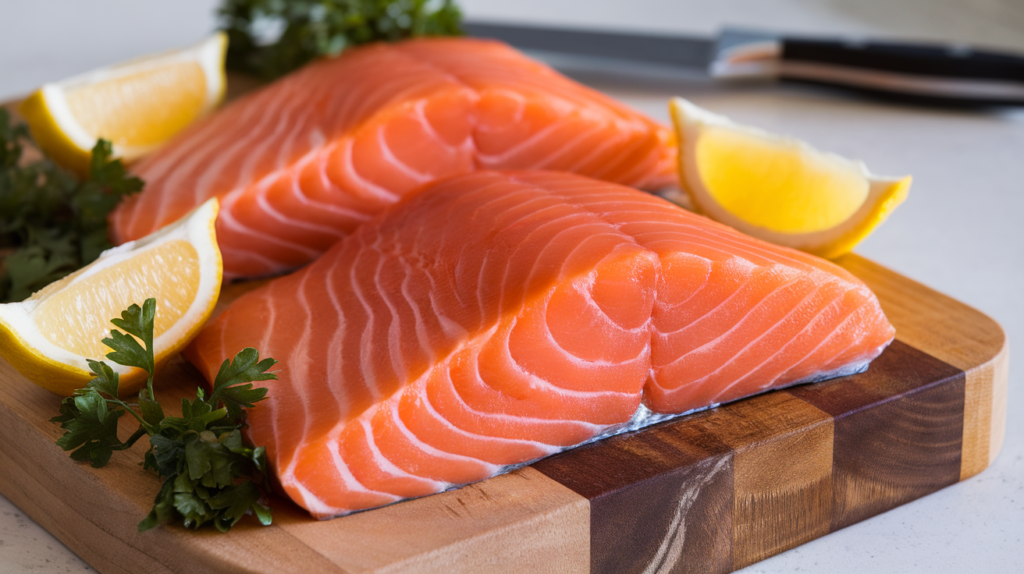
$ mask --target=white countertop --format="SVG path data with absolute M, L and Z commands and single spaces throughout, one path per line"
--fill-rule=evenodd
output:
M 662 80 L 583 73 L 575 76 L 666 122 L 666 98 L 678 94 L 742 122 L 803 138 L 820 148 L 864 160 L 876 173 L 915 176 L 909 199 L 856 252 L 980 309 L 1002 323 L 1012 342 L 1024 340 L 1024 111 L 973 112 L 909 107 L 838 95 L 826 90 L 777 86 L 720 87 L 697 80 Z M 1024 395 L 1017 363 L 1011 359 L 1008 424 L 1005 446 L 991 467 L 976 477 L 751 566 L 742 572 L 907 573 L 1024 572 Z M 706 34 L 725 24 L 809 33 L 843 33 L 941 39 L 1024 50 L 1024 4 L 1019 0 L 730 0 L 707 3 L 691 0 L 516 0 L 461 0 L 468 16 Z M 0 101 L 24 94 L 42 83 L 143 54 L 191 44 L 213 29 L 215 0 L 183 0 L 163 3 L 132 0 L 33 0 L 0 0 Z M 0 496 L 0 574 L 28 572 L 88 572 L 92 569 L 5 499 Z

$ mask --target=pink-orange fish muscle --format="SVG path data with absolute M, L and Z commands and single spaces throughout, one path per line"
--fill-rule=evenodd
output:
M 568 79 L 503 44 L 488 40 L 450 39 L 418 39 L 394 44 L 379 43 L 349 51 L 337 58 L 318 61 L 204 119 L 131 169 L 147 182 L 144 192 L 125 201 L 110 218 L 114 243 L 140 238 L 179 218 L 212 196 L 222 200 L 217 229 L 227 277 L 251 277 L 276 273 L 303 265 L 408 191 L 436 179 L 479 169 L 530 168 L 569 171 L 641 188 L 660 188 L 674 181 L 674 149 L 670 130 L 605 96 Z
M 868 287 L 826 260 L 753 239 L 639 191 L 562 172 L 479 172 L 428 185 L 362 226 L 310 266 L 239 298 L 193 342 L 186 355 L 212 380 L 222 359 L 249 345 L 280 360 L 279 381 L 269 383 L 269 398 L 250 412 L 251 438 L 267 446 L 273 470 L 287 493 L 317 517 L 331 517 L 489 477 L 510 465 L 546 456 L 629 421 L 642 405 L 657 413 L 679 413 L 798 382 L 861 369 L 891 341 L 894 332 Z

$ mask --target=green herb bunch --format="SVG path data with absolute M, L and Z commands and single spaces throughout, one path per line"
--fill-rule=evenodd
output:
M 9 112 L 0 107 L 0 302 L 21 301 L 35 291 L 95 260 L 101 252 L 111 246 L 107 238 L 107 216 L 125 195 L 137 192 L 143 188 L 143 180 L 128 176 L 120 160 L 111 160 L 111 143 L 101 139 L 92 150 L 91 172 L 83 182 L 47 159 L 27 163 L 23 161 L 24 146 L 32 141 L 25 124 L 12 124 Z
M 452 0 L 224 0 L 219 11 L 221 27 L 229 36 L 227 63 L 228 68 L 258 75 L 265 79 L 274 79 L 300 67 L 316 57 L 337 55 L 350 47 L 375 41 L 395 41 L 411 37 L 461 35 L 461 12 Z
M 270 358 L 260 360 L 257 350 L 248 347 L 221 365 L 208 397 L 200 387 L 195 400 L 182 399 L 182 417 L 166 416 L 153 391 L 154 360 L 152 336 L 157 302 L 150 297 L 141 307 L 133 305 L 111 321 L 117 328 L 102 342 L 114 351 L 105 356 L 116 364 L 144 369 L 150 376 L 135 405 L 119 399 L 119 375 L 105 362 L 89 360 L 88 364 L 95 377 L 82 389 L 61 402 L 60 415 L 50 419 L 66 431 L 56 443 L 78 461 L 88 461 L 96 468 L 106 465 L 115 451 L 128 449 L 143 436 L 149 435 L 150 445 L 143 463 L 144 468 L 154 470 L 164 481 L 150 513 L 138 526 L 141 532 L 162 523 L 181 522 L 185 527 L 197 528 L 210 523 L 224 533 L 250 510 L 265 526 L 271 523 L 271 511 L 260 501 L 268 490 L 266 448 L 247 445 L 240 431 L 246 426 L 245 410 L 266 397 L 267 388 L 253 388 L 252 382 L 278 379 L 275 374 L 267 372 L 277 361 Z M 117 432 L 118 420 L 127 413 L 137 419 L 140 427 L 125 441 L 120 441 Z

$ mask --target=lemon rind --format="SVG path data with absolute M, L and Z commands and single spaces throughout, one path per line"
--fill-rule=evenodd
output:
M 221 31 L 191 48 L 142 57 L 132 61 L 101 68 L 57 82 L 45 84 L 22 103 L 20 110 L 33 128 L 33 133 L 42 148 L 58 162 L 83 175 L 88 172 L 92 149 L 99 135 L 89 133 L 74 116 L 66 100 L 65 91 L 82 84 L 104 82 L 180 62 L 196 61 L 202 69 L 206 80 L 207 93 L 204 105 L 197 118 L 209 113 L 223 100 L 226 90 L 226 78 L 223 64 L 227 47 L 227 36 Z M 158 147 L 160 143 L 142 146 L 124 146 L 113 143 L 113 156 L 129 161 L 136 159 Z
M 178 321 L 154 339 L 155 359 L 159 365 L 186 345 L 199 331 L 217 303 L 222 279 L 222 257 L 216 240 L 215 221 L 220 206 L 215 198 L 204 203 L 179 221 L 137 241 L 107 250 L 90 266 L 35 294 L 25 301 L 0 305 L 0 354 L 25 376 L 39 385 L 55 393 L 68 396 L 92 378 L 85 358 L 52 343 L 39 331 L 31 317 L 34 310 L 53 293 L 66 289 L 111 266 L 141 254 L 168 241 L 183 239 L 195 246 L 199 259 L 199 281 L 196 297 Z M 145 381 L 144 371 L 119 365 L 104 360 L 121 378 L 121 388 L 125 395 L 137 391 Z
M 670 111 L 679 139 L 679 155 L 680 185 L 689 197 L 695 210 L 742 232 L 776 244 L 801 250 L 829 259 L 836 258 L 850 251 L 888 217 L 891 212 L 906 199 L 912 179 L 910 176 L 900 177 L 879 176 L 871 173 L 862 161 L 853 160 L 833 153 L 819 150 L 798 139 L 774 134 L 758 128 L 739 124 L 726 117 L 701 108 L 682 98 L 674 98 L 670 103 Z M 859 208 L 841 223 L 824 230 L 802 233 L 785 233 L 752 224 L 729 212 L 710 196 L 701 181 L 694 154 L 695 135 L 703 125 L 725 127 L 787 144 L 799 146 L 802 151 L 843 163 L 860 171 L 869 184 L 869 191 Z
M 850 252 L 888 218 L 891 213 L 907 198 L 912 181 L 910 175 L 900 179 L 872 180 L 872 189 L 868 199 L 859 211 L 844 223 L 842 228 L 835 233 L 835 237 L 823 238 L 813 247 L 809 245 L 805 250 L 827 259 L 835 259 Z
M 17 332 L 4 318 L 0 316 L 0 355 L 27 378 L 49 391 L 62 395 L 71 394 L 66 390 L 83 387 L 91 378 L 90 373 L 48 357 L 24 343 Z
M 91 149 L 84 149 L 66 133 L 51 110 L 50 104 L 46 98 L 47 90 L 45 86 L 35 92 L 20 104 L 19 109 L 20 114 L 24 116 L 32 130 L 32 134 L 37 144 L 58 164 L 72 170 L 80 176 L 86 175 L 90 169 L 91 157 Z M 81 130 L 80 126 L 76 120 L 75 125 Z

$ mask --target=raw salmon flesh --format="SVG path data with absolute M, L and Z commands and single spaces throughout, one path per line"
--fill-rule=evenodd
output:
M 123 202 L 110 218 L 114 244 L 140 238 L 176 220 L 214 195 L 222 200 L 217 229 L 227 278 L 263 276 L 293 269 L 315 259 L 338 240 L 410 190 L 440 178 L 481 169 L 548 169 L 569 171 L 640 188 L 656 189 L 674 183 L 675 148 L 670 130 L 602 94 L 574 82 L 499 42 L 464 38 L 437 38 L 374 44 L 346 51 L 339 58 L 319 60 L 193 125 L 161 149 L 132 167 L 147 184 L 144 192 Z
M 279 381 L 269 381 L 270 397 L 250 411 L 251 440 L 266 445 L 274 473 L 287 494 L 317 517 L 327 518 L 431 493 L 494 475 L 512 465 L 544 457 L 627 423 L 637 412 L 680 413 L 788 385 L 860 371 L 893 339 L 894 331 L 870 289 L 844 270 L 817 257 L 754 239 L 640 191 L 568 173 L 478 171 L 425 186 L 360 227 L 308 267 L 242 296 L 200 334 L 185 354 L 212 381 L 223 358 L 249 346 L 280 360 Z

